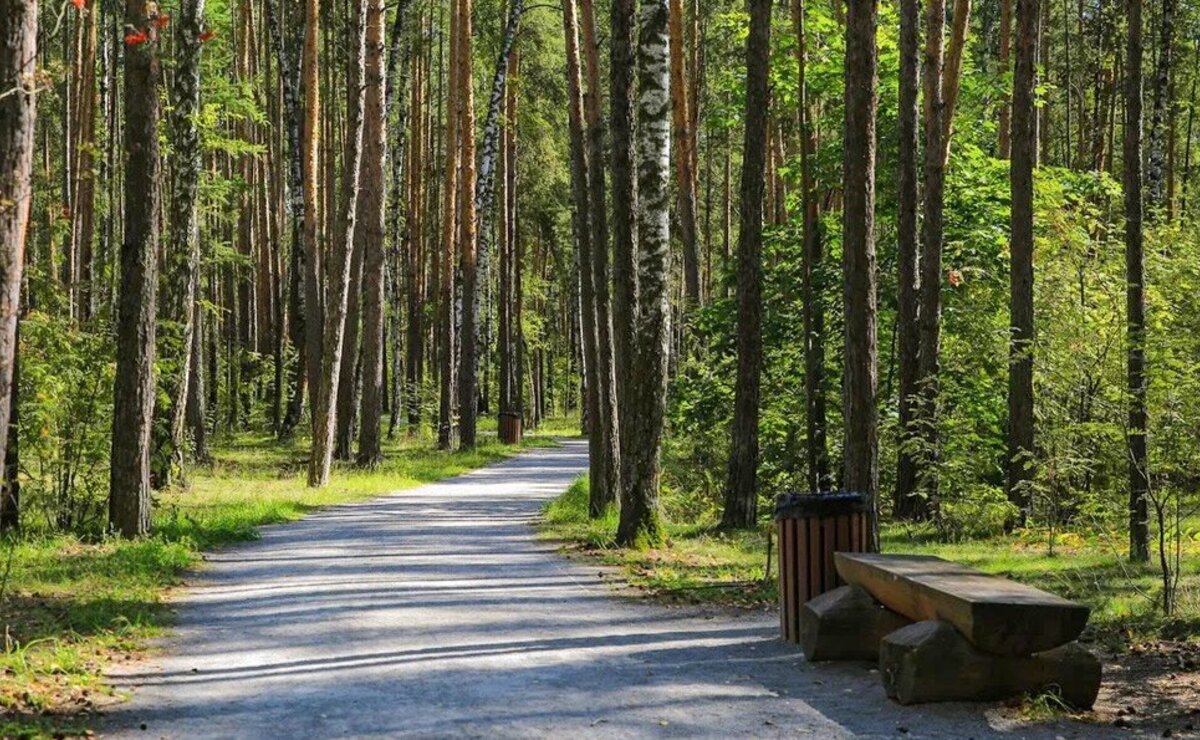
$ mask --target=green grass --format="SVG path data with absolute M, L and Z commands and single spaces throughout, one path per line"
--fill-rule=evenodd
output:
M 156 496 L 152 536 L 131 542 L 115 539 L 92 541 L 66 535 L 31 532 L 0 547 L 1 590 L 0 619 L 4 626 L 4 651 L 0 658 L 0 737 L 82 732 L 88 714 L 119 699 L 102 678 L 106 666 L 135 654 L 172 622 L 165 598 L 189 567 L 196 566 L 204 550 L 256 538 L 259 526 L 295 520 L 322 506 L 359 500 L 449 477 L 504 458 L 516 451 L 487 434 L 474 452 L 439 452 L 427 438 L 403 439 L 387 444 L 384 463 L 370 471 L 338 465 L 328 486 L 315 490 L 305 486 L 307 440 L 280 443 L 270 436 L 246 434 L 218 444 L 210 467 L 192 469 L 186 483 Z M 545 425 L 524 440 L 523 447 L 551 445 L 553 437 L 577 434 L 577 423 L 566 420 Z
M 883 531 L 882 548 L 885 552 L 936 555 L 1042 588 L 1089 605 L 1093 610 L 1090 630 L 1099 638 L 1125 643 L 1151 636 L 1173 637 L 1197 634 L 1200 620 L 1200 541 L 1185 542 L 1183 560 L 1185 572 L 1181 580 L 1178 611 L 1169 621 L 1160 615 L 1161 581 L 1156 567 L 1130 564 L 1121 556 L 1123 540 L 1114 535 L 1058 533 L 1053 554 L 1049 553 L 1046 532 L 1024 531 L 1011 536 L 953 544 L 936 542 L 926 530 L 894 526 Z M 567 548 L 621 569 L 630 583 L 661 599 L 676 602 L 770 607 L 776 599 L 776 563 L 772 562 L 772 578 L 764 578 L 770 533 L 768 527 L 732 533 L 717 531 L 714 520 L 684 524 L 667 522 L 668 546 L 640 551 L 613 547 L 617 513 L 595 520 L 587 518 L 587 478 L 579 478 L 568 491 L 545 508 L 541 527 L 543 537 L 564 542 Z

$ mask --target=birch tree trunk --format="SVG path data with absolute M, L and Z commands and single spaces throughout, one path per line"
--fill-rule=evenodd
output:
M 638 104 L 637 108 L 638 136 L 637 146 L 638 312 L 633 348 L 632 401 L 638 413 L 633 414 L 629 453 L 633 456 L 631 478 L 628 488 L 622 491 L 622 507 L 617 536 L 618 545 L 639 546 L 658 544 L 663 536 L 659 507 L 659 492 L 670 333 L 669 283 L 670 263 L 669 185 L 670 137 L 669 9 L 666 0 L 642 0 L 637 59 Z
M 460 250 L 463 277 L 462 294 L 462 322 L 459 343 L 460 351 L 459 374 L 460 448 L 464 450 L 475 449 L 478 406 L 479 365 L 478 361 L 480 290 L 476 243 L 477 239 L 475 201 L 477 175 L 476 160 L 472 34 L 472 0 L 459 0 L 462 4 L 460 12 L 460 87 L 462 118 L 460 134 L 462 145 L 461 159 L 462 179 L 460 186 Z

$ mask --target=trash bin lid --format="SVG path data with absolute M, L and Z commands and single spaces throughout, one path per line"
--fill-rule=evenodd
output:
M 867 496 L 862 493 L 848 492 L 829 492 L 825 493 L 788 493 L 779 495 L 775 502 L 775 519 L 819 516 L 833 516 L 842 514 L 867 512 L 868 506 Z

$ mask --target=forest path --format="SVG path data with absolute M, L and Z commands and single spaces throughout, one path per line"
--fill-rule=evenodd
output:
M 1068 724 L 1028 726 L 1010 725 L 996 708 L 966 705 L 902 708 L 885 699 L 877 674 L 864 664 L 807 664 L 795 649 L 778 641 L 775 615 L 663 607 L 614 595 L 591 567 L 562 558 L 553 544 L 537 540 L 532 526 L 542 504 L 565 489 L 587 466 L 586 444 L 572 440 L 558 448 L 533 450 L 501 463 L 449 480 L 319 512 L 297 523 L 268 527 L 258 542 L 214 552 L 177 604 L 180 622 L 156 658 L 123 667 L 113 680 L 133 692 L 132 702 L 113 709 L 102 728 L 112 736 L 181 737 L 475 736 L 479 737 L 782 736 L 970 737 L 1097 736 L 1098 727 Z

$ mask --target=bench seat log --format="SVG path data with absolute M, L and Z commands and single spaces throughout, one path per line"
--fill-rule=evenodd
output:
M 835 557 L 838 573 L 847 583 L 860 585 L 884 606 L 914 621 L 942 620 L 951 624 L 973 645 L 981 651 L 999 655 L 1026 656 L 1060 646 L 1075 640 L 1085 627 L 1090 612 L 1087 607 L 1038 589 L 1000 577 L 984 574 L 962 565 L 931 556 L 837 553 Z

